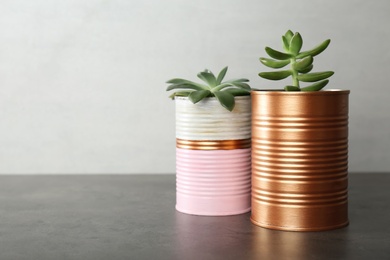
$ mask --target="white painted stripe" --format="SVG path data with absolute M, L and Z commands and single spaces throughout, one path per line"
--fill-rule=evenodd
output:
M 181 139 L 190 140 L 234 140 L 251 138 L 251 96 L 240 96 L 235 98 L 235 109 L 231 112 L 221 106 L 215 98 L 207 98 L 194 105 L 188 98 L 178 97 L 175 99 L 176 107 L 176 137 Z

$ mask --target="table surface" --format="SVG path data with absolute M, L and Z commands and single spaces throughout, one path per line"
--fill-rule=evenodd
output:
M 255 226 L 249 221 L 250 213 L 224 217 L 205 217 L 188 215 L 175 211 L 175 175 L 107 175 L 19 176 L 0 176 L 0 259 L 95 259 L 178 259 L 182 260 L 233 259 L 300 259 L 390 259 L 390 174 L 360 174 L 349 174 L 349 211 L 350 225 L 346 228 L 322 232 L 289 232 L 269 230 Z

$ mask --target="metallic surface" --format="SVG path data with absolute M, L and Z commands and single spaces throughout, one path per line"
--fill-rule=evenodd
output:
M 195 140 L 197 141 L 192 140 L 188 140 L 176 139 L 176 147 L 178 148 L 196 150 L 224 150 L 241 149 L 250 148 L 251 146 L 251 139 L 233 140 Z
M 176 210 L 186 213 L 197 215 L 230 215 L 244 213 L 250 211 L 251 183 L 251 149 L 217 150 L 193 150 L 176 148 Z
M 176 111 L 176 137 L 180 139 L 189 140 L 234 140 L 247 139 L 251 138 L 251 96 L 239 96 L 235 98 L 235 109 L 231 112 L 222 107 L 218 101 L 214 98 L 207 98 L 195 104 L 191 102 L 185 97 L 175 97 Z
M 251 219 L 254 224 L 267 228 L 296 231 L 314 231 L 331 229 L 341 227 L 348 224 L 348 126 L 348 99 L 349 91 L 333 90 L 314 92 L 252 91 L 252 98 L 253 105 L 252 112 L 252 214 Z

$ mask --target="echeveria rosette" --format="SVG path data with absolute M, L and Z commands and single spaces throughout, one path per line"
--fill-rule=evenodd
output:
M 330 42 L 329 38 L 317 46 L 310 50 L 301 52 L 303 41 L 301 35 L 297 32 L 294 34 L 290 29 L 282 38 L 284 52 L 278 51 L 266 46 L 265 50 L 272 59 L 268 58 L 260 58 L 260 62 L 266 66 L 275 69 L 283 68 L 289 64 L 290 64 L 290 69 L 280 70 L 272 72 L 260 72 L 259 76 L 266 79 L 273 80 L 279 80 L 284 79 L 290 76 L 292 77 L 292 85 L 285 86 L 285 91 L 319 91 L 328 84 L 329 80 L 327 79 L 335 73 L 332 71 L 328 71 L 311 73 L 313 66 L 314 57 L 324 51 L 328 46 Z M 300 87 L 300 82 L 313 82 L 313 84 L 305 87 Z
M 234 110 L 235 102 L 234 96 L 243 96 L 250 95 L 251 87 L 245 82 L 249 82 L 249 80 L 244 78 L 225 81 L 223 82 L 225 76 L 228 69 L 228 67 L 224 67 L 220 72 L 217 77 L 209 70 L 206 70 L 199 73 L 197 75 L 205 84 L 198 83 L 179 78 L 175 78 L 167 81 L 169 85 L 166 90 L 168 91 L 173 90 L 178 90 L 169 96 L 173 99 L 177 96 L 181 96 L 188 97 L 191 102 L 195 104 L 207 97 L 215 97 L 223 107 L 230 111 Z

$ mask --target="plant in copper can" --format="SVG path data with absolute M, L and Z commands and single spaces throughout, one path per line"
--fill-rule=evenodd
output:
M 273 59 L 260 57 L 260 62 L 266 66 L 275 69 L 283 68 L 290 64 L 290 69 L 281 70 L 270 72 L 260 72 L 259 76 L 266 79 L 273 80 L 281 80 L 291 76 L 292 78 L 292 84 L 284 87 L 285 91 L 319 91 L 328 84 L 329 80 L 327 79 L 335 73 L 332 71 L 316 72 L 312 72 L 314 57 L 324 51 L 328 46 L 330 42 L 330 39 L 328 39 L 312 49 L 307 51 L 301 51 L 303 40 L 301 36 L 298 32 L 294 33 L 289 29 L 282 38 L 284 53 L 268 47 L 265 48 L 266 53 Z M 303 87 L 301 86 L 301 82 L 309 82 L 313 84 Z
M 215 97 L 223 107 L 230 111 L 234 110 L 235 102 L 234 96 L 245 96 L 250 95 L 251 87 L 246 83 L 250 80 L 243 78 L 224 81 L 223 80 L 229 67 L 225 67 L 220 72 L 217 77 L 209 70 L 204 70 L 196 75 L 205 83 L 198 83 L 179 78 L 175 78 L 167 81 L 169 85 L 166 90 L 168 91 L 173 90 L 177 90 L 169 96 L 173 99 L 176 97 L 187 97 L 191 102 L 195 104 L 207 97 Z
M 303 40 L 300 34 L 289 30 L 282 36 L 283 50 L 279 51 L 268 47 L 264 48 L 270 58 L 259 58 L 262 64 L 275 70 L 259 73 L 260 77 L 271 80 L 292 79 L 292 83 L 283 84 L 284 89 L 271 90 L 265 89 L 253 90 L 251 94 L 252 101 L 251 148 L 251 219 L 254 224 L 266 228 L 289 231 L 324 231 L 348 226 L 348 144 L 349 90 L 333 88 L 329 90 L 323 89 L 329 82 L 329 78 L 335 73 L 331 71 L 313 72 L 313 62 L 330 44 L 329 38 L 312 49 L 302 51 Z

